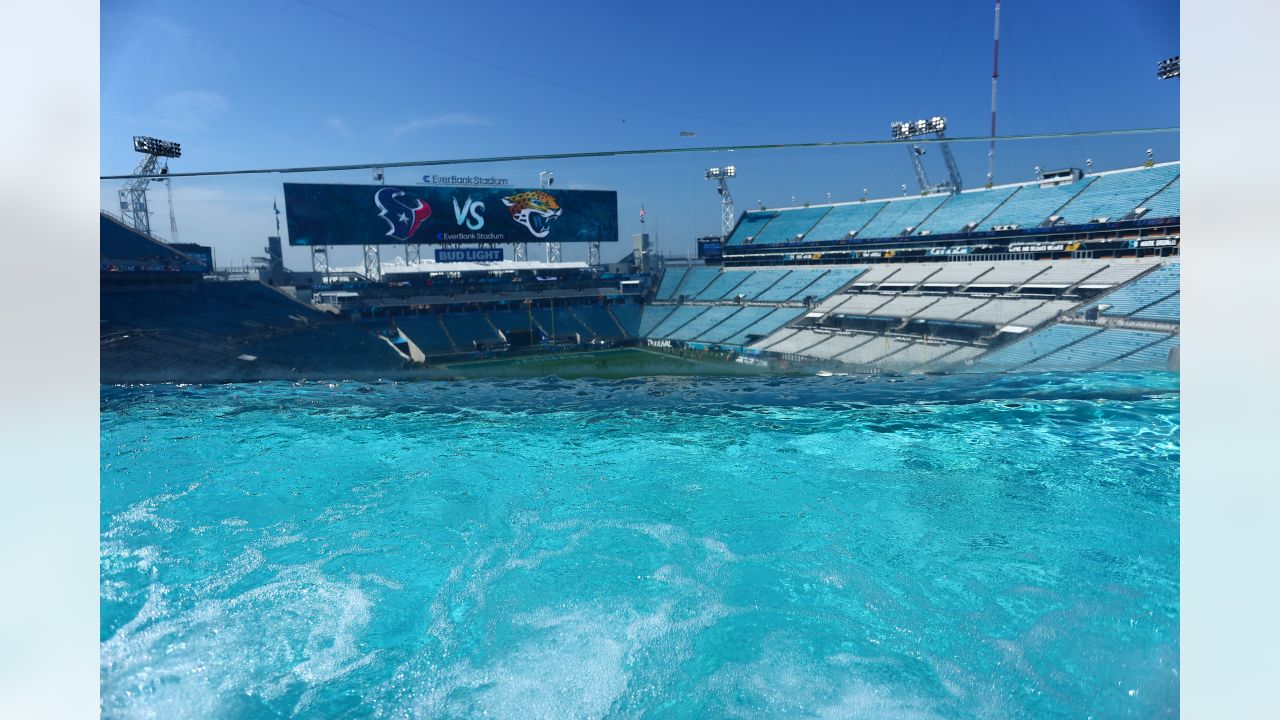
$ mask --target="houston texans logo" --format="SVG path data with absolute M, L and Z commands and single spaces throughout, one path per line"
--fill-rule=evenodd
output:
M 412 207 L 400 199 L 407 193 L 397 188 L 385 187 L 377 191 L 374 200 L 380 211 L 379 216 L 390 225 L 390 229 L 384 234 L 397 240 L 408 241 L 416 232 L 423 221 L 431 216 L 431 207 L 420 199 L 414 198 Z

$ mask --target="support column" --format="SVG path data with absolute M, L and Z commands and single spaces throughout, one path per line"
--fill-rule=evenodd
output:
M 364 245 L 364 276 L 370 280 L 376 281 L 381 280 L 380 246 L 376 245 Z
M 330 270 L 327 254 L 327 246 L 311 246 L 312 272 L 328 274 Z

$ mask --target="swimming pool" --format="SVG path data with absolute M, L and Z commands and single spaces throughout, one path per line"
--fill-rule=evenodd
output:
M 1145 717 L 1178 713 L 1179 396 L 1177 375 L 1056 375 L 881 378 L 688 378 L 106 387 L 102 389 L 101 699 L 104 717 L 1023 717 Z

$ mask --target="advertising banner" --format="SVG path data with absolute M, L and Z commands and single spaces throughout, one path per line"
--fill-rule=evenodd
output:
M 434 250 L 436 263 L 467 262 L 499 262 L 503 260 L 504 251 L 500 248 L 444 248 Z
M 427 244 L 616 242 L 618 238 L 617 195 L 615 191 L 433 186 L 353 185 L 283 183 L 290 246 Z

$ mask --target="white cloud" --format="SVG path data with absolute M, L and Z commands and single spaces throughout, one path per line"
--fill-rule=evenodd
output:
M 446 113 L 426 118 L 418 118 L 395 128 L 394 133 L 398 135 L 414 131 L 449 126 L 490 126 L 494 124 L 490 119 L 470 113 Z
M 154 104 L 149 119 L 168 129 L 179 130 L 202 130 L 215 117 L 227 109 L 228 103 L 225 97 L 216 92 L 204 90 L 192 90 L 174 93 L 161 97 Z
M 336 133 L 344 137 L 349 137 L 352 135 L 341 118 L 331 116 L 325 120 L 325 125 Z

